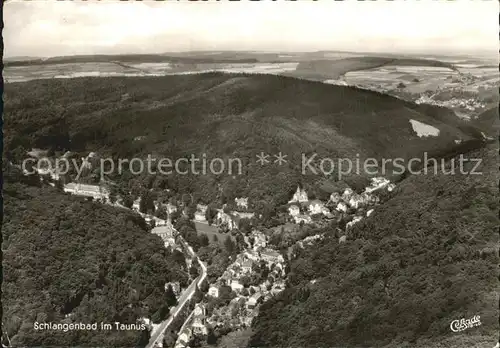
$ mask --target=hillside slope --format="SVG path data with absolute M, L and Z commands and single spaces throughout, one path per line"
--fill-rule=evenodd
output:
M 461 127 L 464 123 L 448 115 L 449 110 L 414 104 L 375 92 L 278 76 L 208 73 L 209 74 L 139 78 L 86 78 L 36 81 L 10 84 L 6 92 L 5 133 L 5 145 L 7 156 L 18 160 L 33 147 L 87 153 L 94 150 L 103 155 L 124 158 L 143 156 L 178 158 L 206 154 L 208 159 L 236 157 L 242 160 L 245 171 L 238 178 L 238 192 L 232 193 L 256 198 L 266 196 L 287 197 L 299 181 L 312 182 L 324 179 L 317 175 L 301 175 L 301 155 L 335 158 L 404 158 L 421 157 L 423 152 L 438 152 L 455 147 L 455 139 L 471 140 L 476 135 Z M 231 175 L 199 176 L 170 176 L 168 186 L 175 191 L 201 192 L 205 200 L 213 200 L 218 193 L 218 187 L 224 187 L 231 179 Z M 271 154 L 282 152 L 288 156 L 288 165 L 261 167 L 254 162 L 261 151 Z M 439 136 L 419 137 L 412 127 L 411 120 L 435 127 L 439 130 Z
M 125 331 L 35 331 L 34 322 L 71 323 L 111 323 L 135 324 L 138 318 L 145 316 L 158 321 L 168 315 L 169 307 L 173 304 L 164 289 L 164 283 L 171 281 L 179 281 L 186 285 L 188 278 L 185 267 L 174 254 L 165 249 L 160 238 L 150 233 L 143 219 L 138 215 L 125 210 L 90 202 L 61 193 L 51 187 L 37 187 L 36 183 L 40 184 L 38 177 L 29 184 L 16 168 L 4 168 L 4 213 L 2 229 L 3 269 L 2 300 L 3 309 L 2 328 L 8 333 L 12 346 L 130 346 L 142 346 L 148 339 L 147 332 L 133 330 Z
M 306 346 L 337 347 L 493 347 L 498 338 L 498 224 L 497 152 L 496 145 L 466 154 L 466 158 L 482 158 L 481 175 L 429 175 L 411 176 L 400 183 L 394 197 L 374 210 L 373 215 L 357 224 L 349 234 L 347 243 L 341 244 L 334 238 L 328 238 L 316 245 L 305 250 L 292 262 L 288 289 L 263 305 L 253 326 L 254 334 L 251 345 L 255 347 L 302 347 Z M 480 315 L 482 325 L 456 334 L 450 332 L 450 323 L 455 319 L 470 318 Z

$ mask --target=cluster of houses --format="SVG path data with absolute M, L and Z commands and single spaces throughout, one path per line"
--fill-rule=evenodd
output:
M 230 289 L 234 296 L 226 306 L 214 308 L 211 314 L 207 315 L 205 306 L 202 302 L 197 304 L 189 324 L 184 327 L 176 342 L 176 348 L 185 348 L 193 336 L 206 336 L 209 328 L 225 327 L 235 330 L 251 326 L 252 319 L 258 314 L 258 307 L 264 301 L 276 295 L 285 289 L 285 264 L 283 256 L 278 252 L 272 249 L 266 248 L 267 243 L 265 235 L 258 231 L 252 231 L 247 240 L 248 249 L 237 255 L 236 259 L 216 282 L 210 285 L 204 304 L 221 297 L 222 288 Z M 256 271 L 262 267 L 266 268 L 269 272 L 267 277 L 258 285 L 243 284 L 242 277 L 250 278 Z
M 288 210 L 293 222 L 298 223 L 305 223 L 307 224 L 312 223 L 312 216 L 317 215 L 322 215 L 329 218 L 334 216 L 321 200 L 309 200 L 307 193 L 303 188 L 298 187 L 292 198 L 288 203 Z
M 258 313 L 258 305 L 271 297 L 276 295 L 285 289 L 285 265 L 283 256 L 275 250 L 267 248 L 258 248 L 258 251 L 254 249 L 249 249 L 238 255 L 236 259 L 226 270 L 216 283 L 210 286 L 208 292 L 208 297 L 217 298 L 220 296 L 221 287 L 226 286 L 230 287 L 232 292 L 236 295 L 227 306 L 214 309 L 212 315 L 207 319 L 207 323 L 214 327 L 227 326 L 234 330 L 250 326 L 252 320 Z M 268 276 L 260 284 L 256 285 L 243 284 L 242 277 L 250 277 L 256 270 L 256 269 L 264 265 L 269 272 Z M 239 314 L 234 316 L 235 311 Z
M 379 196 L 376 194 L 382 190 L 392 191 L 396 186 L 388 180 L 381 177 L 373 177 L 370 184 L 362 193 L 357 193 L 348 187 L 342 192 L 333 192 L 330 196 L 328 202 L 324 203 L 318 200 L 307 201 L 307 193 L 299 188 L 290 201 L 288 207 L 288 211 L 291 218 L 295 223 L 311 223 L 313 216 L 318 214 L 326 218 L 336 217 L 338 219 L 344 217 L 349 217 L 344 233 L 340 238 L 338 242 L 345 242 L 347 233 L 350 228 L 364 218 L 370 216 L 374 211 L 373 207 L 379 203 Z M 321 236 L 311 236 L 298 243 L 300 245 L 309 244 Z
M 485 108 L 486 106 L 485 104 L 474 98 L 467 98 L 469 99 L 461 98 L 455 98 L 448 100 L 436 100 L 431 97 L 433 96 L 421 95 L 414 103 L 421 104 L 428 104 L 440 106 L 449 108 L 454 109 L 459 108 L 471 112 L 476 110 Z
M 206 310 L 205 306 L 201 303 L 197 303 L 191 315 L 190 314 L 189 324 L 182 327 L 174 347 L 177 348 L 182 348 L 187 347 L 189 342 L 193 336 L 198 335 L 205 336 L 209 333 L 206 324 Z

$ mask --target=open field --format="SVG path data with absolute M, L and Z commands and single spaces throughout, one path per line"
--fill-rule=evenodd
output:
M 460 57 L 407 57 L 362 55 L 358 53 L 338 52 L 327 52 L 293 53 L 281 54 L 269 52 L 198 52 L 163 55 L 58 57 L 41 60 L 7 62 L 4 71 L 5 83 L 20 82 L 39 79 L 90 77 L 108 77 L 121 76 L 130 77 L 196 74 L 216 71 L 230 73 L 265 74 L 282 75 L 325 82 L 329 84 L 350 85 L 385 93 L 407 100 L 419 103 L 433 104 L 450 108 L 461 118 L 473 118 L 498 103 L 498 89 L 500 82 L 497 67 L 489 60 Z

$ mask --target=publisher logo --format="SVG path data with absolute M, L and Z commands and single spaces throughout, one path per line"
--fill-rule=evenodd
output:
M 481 324 L 480 320 L 480 316 L 474 316 L 473 318 L 467 319 L 463 318 L 459 320 L 455 320 L 450 323 L 450 327 L 451 331 L 456 332 L 460 332 L 473 327 L 480 326 Z

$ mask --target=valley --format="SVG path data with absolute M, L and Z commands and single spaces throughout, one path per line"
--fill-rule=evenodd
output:
M 495 244 L 496 211 L 493 136 L 498 124 L 495 95 L 487 97 L 499 84 L 491 69 L 448 62 L 341 55 L 313 64 L 306 55 L 236 57 L 220 53 L 216 58 L 197 57 L 188 63 L 184 57 L 168 57 L 169 62 L 131 58 L 71 58 L 6 66 L 4 161 L 15 174 L 7 187 L 11 216 L 4 239 L 7 261 L 5 290 L 12 295 L 21 279 L 40 266 L 32 260 L 14 257 L 18 250 L 32 254 L 39 244 L 59 233 L 74 255 L 81 241 L 92 241 L 87 265 L 77 262 L 71 266 L 76 284 L 57 283 L 41 301 L 48 307 L 35 316 L 18 301 L 7 302 L 9 337 L 20 344 L 56 342 L 48 336 L 30 334 L 29 325 L 36 317 L 67 321 L 114 316 L 130 324 L 142 319 L 152 331 L 136 336 L 57 336 L 70 344 L 98 342 L 153 347 L 221 347 L 231 341 L 249 347 L 358 346 L 362 344 L 384 347 L 427 347 L 441 341 L 446 347 L 467 347 L 473 342 L 494 345 L 494 304 L 498 300 L 490 276 L 498 260 Z M 325 158 L 355 160 L 398 158 L 408 161 L 428 154 L 448 163 L 461 154 L 481 159 L 482 176 L 415 175 L 408 171 L 395 175 L 377 170 L 347 175 L 301 173 L 300 160 L 303 154 Z M 177 172 L 166 174 L 135 173 L 131 164 L 118 174 L 101 166 L 103 160 L 182 158 L 205 155 L 220 159 L 239 158 L 244 169 L 241 174 Z M 481 314 L 483 325 L 468 336 L 465 344 L 447 336 L 448 323 L 464 311 Z M 25 157 L 47 160 L 54 169 L 58 159 L 73 160 L 79 165 L 64 173 L 39 169 L 32 175 L 19 170 Z M 257 154 L 287 153 L 285 165 L 258 165 Z M 117 259 L 105 259 L 98 243 L 102 236 L 117 251 Z M 92 225 L 79 226 L 79 222 L 95 215 L 100 238 L 91 235 Z M 114 303 L 114 309 L 100 310 L 92 295 Z M 53 311 L 47 303 L 71 303 L 70 308 Z M 29 276 L 21 298 L 32 298 Z M 116 245 L 101 233 L 112 229 Z M 32 239 L 34 250 L 17 242 Z M 40 238 L 35 236 L 40 226 L 48 227 Z M 68 193 L 93 197 L 79 200 Z M 115 296 L 133 300 L 132 306 Z M 59 265 L 47 272 L 61 272 Z M 130 265 L 144 264 L 140 271 Z M 13 225 L 27 226 L 20 232 Z M 138 280 L 145 290 L 136 290 Z M 22 276 L 14 269 L 21 266 Z

